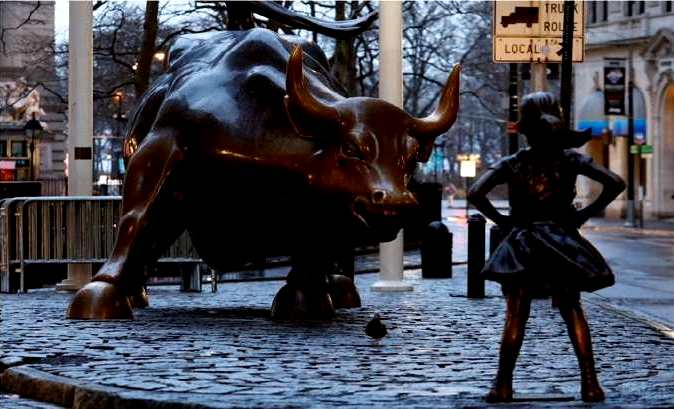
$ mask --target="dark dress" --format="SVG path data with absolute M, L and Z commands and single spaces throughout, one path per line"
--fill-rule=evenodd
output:
M 528 287 L 540 294 L 576 294 L 580 291 L 593 291 L 613 285 L 615 280 L 612 271 L 596 248 L 580 235 L 575 225 L 574 218 L 576 211 L 573 206 L 576 178 L 583 167 L 591 164 L 591 158 L 571 150 L 567 150 L 552 154 L 538 155 L 528 148 L 505 158 L 491 168 L 509 180 L 511 188 L 510 204 L 513 227 L 489 259 L 482 272 L 484 278 L 501 283 L 505 292 L 514 287 Z

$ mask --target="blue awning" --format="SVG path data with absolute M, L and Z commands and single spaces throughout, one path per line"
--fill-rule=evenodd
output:
M 586 98 L 582 106 L 578 120 L 576 124 L 576 129 L 579 130 L 592 129 L 592 137 L 600 137 L 609 129 L 605 114 L 604 113 L 604 96 L 602 91 L 596 90 Z
M 611 130 L 614 136 L 627 136 L 628 132 L 628 125 L 627 118 L 623 116 L 607 118 L 604 112 L 604 96 L 602 91 L 596 90 L 585 99 L 576 126 L 577 130 L 591 129 L 593 137 L 601 137 L 607 130 Z M 646 117 L 645 100 L 643 94 L 638 88 L 634 88 L 634 131 L 636 140 L 645 140 L 646 132 Z

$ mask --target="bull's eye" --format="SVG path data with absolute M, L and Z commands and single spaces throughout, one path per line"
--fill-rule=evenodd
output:
M 354 143 L 348 142 L 341 146 L 341 153 L 346 157 L 351 158 L 362 159 L 362 155 L 361 151 Z

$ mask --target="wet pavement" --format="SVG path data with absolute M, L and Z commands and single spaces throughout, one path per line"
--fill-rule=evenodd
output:
M 482 399 L 495 372 L 504 305 L 497 286 L 487 285 L 488 298 L 475 300 L 465 298 L 465 268 L 456 268 L 453 279 L 421 280 L 419 270 L 408 271 L 405 278 L 416 287 L 412 293 L 385 294 L 369 291 L 376 274 L 359 275 L 356 280 L 363 298 L 363 308 L 340 311 L 334 322 L 280 323 L 269 320 L 269 305 L 282 282 L 255 282 L 221 285 L 217 293 L 181 293 L 174 287 L 151 287 L 151 308 L 137 312 L 135 321 L 69 321 L 62 318 L 70 296 L 45 289 L 17 295 L 2 295 L 2 363 L 14 366 L 3 374 L 3 389 L 78 408 L 126 407 L 290 407 L 486 407 Z M 599 372 L 609 399 L 596 407 L 670 407 L 674 400 L 674 340 L 647 325 L 589 302 L 585 305 L 592 328 Z M 563 403 L 537 402 L 535 407 L 586 407 L 579 399 L 578 369 L 562 321 L 547 299 L 535 302 L 515 380 L 516 391 L 527 394 L 553 393 L 573 396 L 577 400 Z M 381 314 L 390 334 L 380 340 L 369 339 L 363 329 L 375 313 Z M 51 382 L 42 395 L 35 385 Z M 0 405 L 10 401 L 0 397 Z
M 585 234 L 604 255 L 616 274 L 616 284 L 609 288 L 601 290 L 596 293 L 601 299 L 626 312 L 636 313 L 674 329 L 674 237 L 659 236 L 653 237 L 640 235 L 632 233 L 615 233 L 589 232 Z
M 504 305 L 498 286 L 487 283 L 487 299 L 466 299 L 466 266 L 455 266 L 453 279 L 422 280 L 418 269 L 407 270 L 405 279 L 416 287 L 412 293 L 385 294 L 369 291 L 377 274 L 358 275 L 356 281 L 363 299 L 363 308 L 340 311 L 334 322 L 280 323 L 269 320 L 269 306 L 282 281 L 248 282 L 221 284 L 217 293 L 182 293 L 172 286 L 151 287 L 151 308 L 137 311 L 135 321 L 68 321 L 63 318 L 70 296 L 45 289 L 23 294 L 0 296 L 0 371 L 4 371 L 0 408 L 72 408 L 297 407 L 488 407 L 482 399 L 495 372 Z M 592 331 L 600 378 L 607 393 L 607 402 L 592 407 L 674 407 L 674 230 L 666 224 L 648 226 L 652 231 L 624 229 L 619 223 L 592 220 L 582 232 L 601 250 L 616 273 L 617 285 L 583 297 Z M 528 398 L 538 394 L 555 394 L 576 399 L 571 402 L 530 402 L 510 404 L 505 407 L 587 407 L 579 398 L 577 364 L 560 318 L 547 300 L 536 300 L 515 379 L 515 390 Z M 442 216 L 454 234 L 454 261 L 466 261 L 465 210 L 444 208 Z M 369 339 L 363 329 L 376 312 L 382 315 L 390 334 L 381 340 Z M 358 258 L 358 270 L 377 269 L 376 255 Z M 420 263 L 418 252 L 407 252 L 404 264 L 412 267 Z

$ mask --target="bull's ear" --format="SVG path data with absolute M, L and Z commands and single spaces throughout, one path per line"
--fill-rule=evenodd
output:
M 318 131 L 325 130 L 338 125 L 340 118 L 338 110 L 331 105 L 315 97 L 312 93 L 304 76 L 303 63 L 303 54 L 300 46 L 294 48 L 289 60 L 286 75 L 286 94 L 284 101 L 286 111 L 289 121 L 298 134 L 305 137 L 315 136 Z

